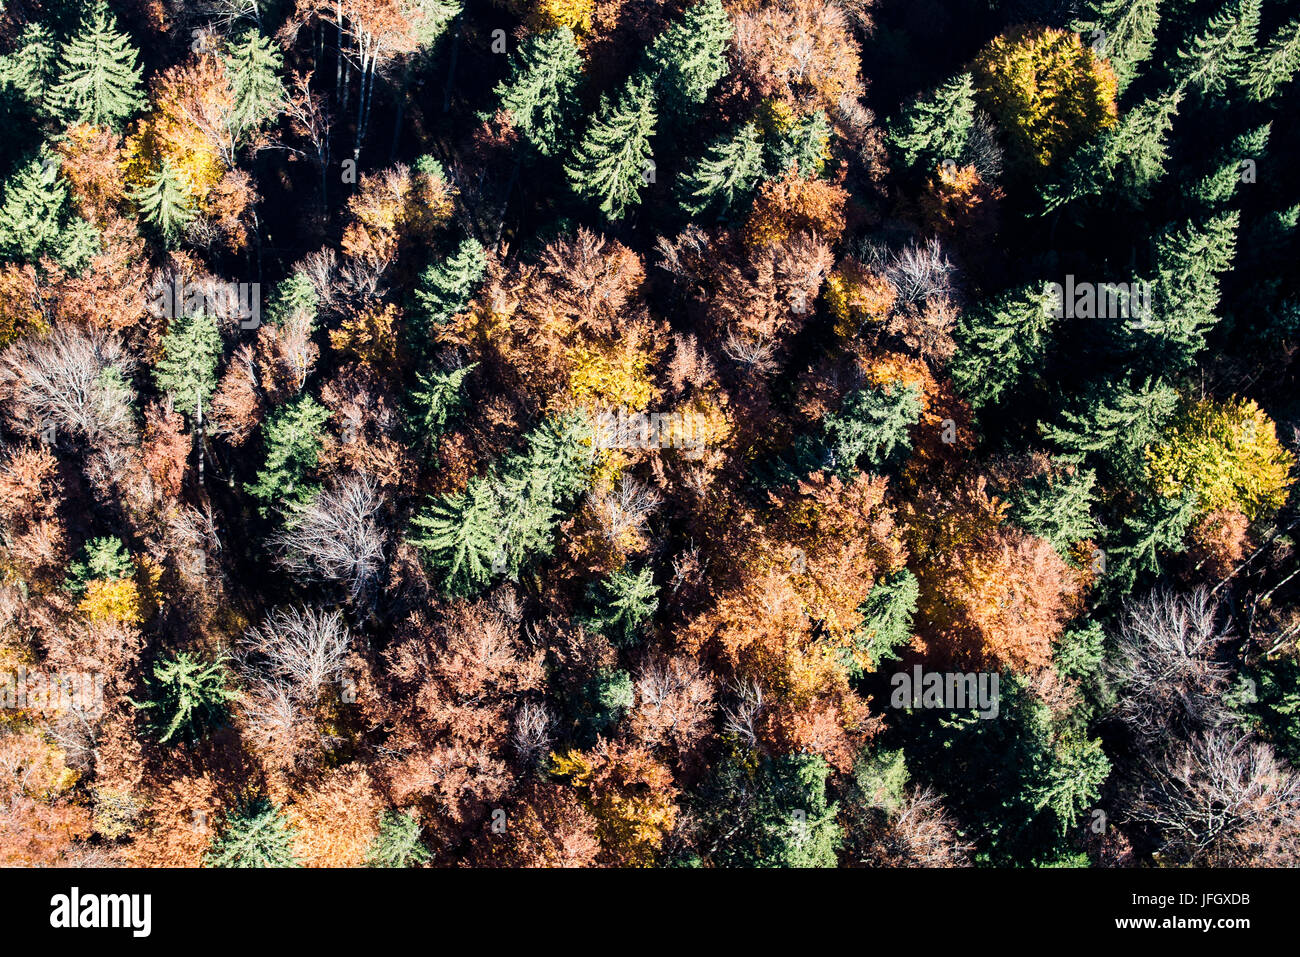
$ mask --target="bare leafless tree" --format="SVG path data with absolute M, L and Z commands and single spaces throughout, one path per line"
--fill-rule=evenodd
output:
M 661 502 L 660 496 L 653 490 L 639 483 L 633 478 L 625 474 L 617 486 L 599 495 L 592 493 L 589 500 L 597 516 L 604 534 L 609 541 L 617 541 L 627 534 L 638 531 Z
M 1239 727 L 1221 727 L 1183 742 L 1147 763 L 1149 773 L 1129 811 L 1130 819 L 1157 827 L 1163 839 L 1162 854 L 1172 862 L 1206 865 L 1295 864 L 1300 850 L 1300 779 L 1279 759 L 1267 743 L 1254 738 Z
M 514 715 L 512 737 L 512 742 L 522 761 L 526 764 L 531 765 L 550 748 L 555 720 L 545 704 L 532 701 L 525 701 Z
M 350 641 L 350 633 L 339 611 L 327 612 L 307 607 L 274 610 L 261 625 L 249 629 L 236 645 L 235 661 L 249 686 L 267 692 L 268 697 L 282 699 L 286 693 L 294 703 L 313 705 L 325 687 L 341 680 Z
M 761 686 L 751 680 L 746 680 L 739 683 L 736 688 L 737 702 L 732 706 L 724 707 L 724 727 L 727 733 L 752 748 L 758 745 L 757 720 L 764 707 L 764 698 Z
M 127 378 L 134 363 L 117 337 L 99 329 L 63 324 L 43 337 L 28 336 L 12 344 L 0 357 L 0 397 L 4 397 L 10 425 L 25 435 L 45 434 L 52 428 L 54 441 L 63 433 L 86 440 L 93 448 L 132 441 L 137 431 L 131 406 L 133 395 Z
M 1219 609 L 1204 587 L 1184 595 L 1161 591 L 1129 604 L 1116 638 L 1116 651 L 1107 670 L 1117 695 L 1112 711 L 1140 740 L 1157 746 L 1173 737 L 1185 738 L 1228 720 L 1221 698 L 1229 676 L 1229 669 L 1215 654 L 1230 635 L 1220 621 Z
M 948 258 L 937 238 L 932 238 L 922 244 L 910 243 L 891 260 L 885 271 L 885 276 L 897 290 L 901 303 L 912 303 L 924 301 L 937 297 L 954 298 L 954 279 L 956 268 Z
M 374 480 L 364 474 L 353 474 L 343 478 L 333 487 L 318 494 L 314 500 L 288 514 L 284 529 L 272 540 L 280 550 L 279 563 L 301 581 L 345 584 L 350 602 L 359 606 L 372 599 L 384 568 L 385 536 L 376 518 L 382 506 L 382 497 Z

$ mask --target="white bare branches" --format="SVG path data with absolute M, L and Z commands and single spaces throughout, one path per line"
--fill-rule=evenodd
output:
M 598 518 L 602 531 L 608 540 L 617 541 L 640 530 L 650 515 L 660 504 L 661 498 L 654 490 L 642 485 L 628 475 L 623 475 L 618 486 L 599 495 L 592 493 L 588 499 Z
M 297 509 L 289 516 L 285 528 L 272 540 L 281 549 L 280 564 L 302 582 L 340 583 L 347 587 L 349 600 L 357 606 L 372 598 L 384 568 L 385 536 L 376 519 L 382 505 L 382 497 L 374 480 L 363 474 L 354 474 L 344 478 L 333 488 L 321 492 L 312 502 Z
M 764 699 L 761 686 L 751 680 L 740 682 L 736 689 L 738 700 L 734 706 L 724 708 L 724 727 L 726 732 L 751 748 L 756 747 L 758 742 L 757 720 L 764 707 Z
M 1226 665 L 1215 658 L 1218 647 L 1230 636 L 1219 623 L 1218 607 L 1202 587 L 1185 596 L 1159 591 L 1130 604 L 1116 640 L 1116 653 L 1109 669 L 1118 697 L 1112 713 L 1145 742 L 1160 742 L 1172 732 L 1187 735 L 1221 724 L 1227 718 L 1221 698 L 1229 674 Z
M 235 657 L 241 673 L 252 687 L 262 690 L 273 688 L 281 690 L 296 702 L 314 705 L 325 686 L 340 682 L 351 636 L 340 612 L 325 612 L 308 607 L 276 610 L 270 613 L 262 625 L 248 630 L 237 645 Z
M 527 764 L 534 764 L 540 756 L 549 750 L 555 721 L 545 704 L 532 701 L 525 701 L 514 715 L 512 735 L 512 742 L 521 759 Z
M 948 258 L 937 238 L 932 238 L 922 244 L 910 243 L 893 258 L 885 270 L 885 276 L 895 288 L 901 301 L 907 303 L 916 303 L 942 297 L 952 298 L 954 291 L 954 275 L 957 269 Z
M 1271 747 L 1236 728 L 1219 728 L 1184 742 L 1149 766 L 1151 774 L 1129 814 L 1132 819 L 1159 827 L 1165 839 L 1163 853 L 1179 862 L 1234 865 L 1295 863 L 1300 846 L 1300 779 L 1276 757 Z
M 96 448 L 131 441 L 136 429 L 131 404 L 132 392 L 126 378 L 134 363 L 117 338 L 101 330 L 64 324 L 43 337 L 27 337 L 11 345 L 0 358 L 0 395 L 8 399 L 9 420 L 17 430 L 26 434 L 40 434 L 49 429 L 83 439 Z

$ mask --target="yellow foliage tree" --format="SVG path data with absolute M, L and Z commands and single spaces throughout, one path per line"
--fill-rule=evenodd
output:
M 978 88 L 986 107 L 1002 124 L 1018 153 L 1031 157 L 1040 166 L 1046 166 L 1077 143 L 1117 123 L 1117 80 L 1112 68 L 1074 33 L 1047 27 L 1024 27 L 993 39 L 974 61 Z
M 1297 458 L 1279 444 L 1274 423 L 1253 400 L 1233 399 L 1221 403 L 1208 399 L 1191 403 L 1180 414 L 1163 442 L 1147 451 L 1147 470 L 1160 494 L 1172 497 L 1188 490 L 1194 494 L 1200 511 L 1238 510 L 1252 520 L 1278 510 L 1286 500 Z

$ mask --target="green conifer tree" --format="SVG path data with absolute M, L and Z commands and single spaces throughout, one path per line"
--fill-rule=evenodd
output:
M 229 75 L 234 98 L 228 121 L 234 142 L 242 142 L 248 134 L 283 111 L 287 98 L 284 85 L 279 76 L 284 62 L 278 45 L 255 30 L 249 30 L 228 43 L 223 59 Z
M 138 52 L 126 33 L 118 31 L 116 18 L 110 11 L 106 0 L 97 0 L 83 21 L 78 32 L 61 47 L 57 81 L 50 94 L 51 104 L 55 112 L 68 122 L 79 122 L 105 126 L 119 132 L 126 120 L 145 103 L 140 89 L 142 72 L 138 62 Z
M 175 739 L 196 742 L 226 720 L 228 704 L 238 698 L 238 692 L 229 687 L 230 674 L 223 660 L 207 661 L 188 652 L 179 652 L 174 657 L 155 663 L 151 675 L 145 679 L 147 700 L 133 705 L 146 714 L 151 732 L 160 743 L 168 743 Z
M 1189 45 L 1178 52 L 1173 70 L 1182 87 L 1188 87 L 1206 96 L 1213 96 L 1225 93 L 1230 82 L 1244 75 L 1255 48 L 1260 12 L 1259 0 L 1235 0 L 1210 19 L 1203 30 Z
M 1010 392 L 1026 370 L 1045 355 L 1049 331 L 1054 322 L 1056 305 L 1051 290 L 1043 284 L 1030 284 L 1006 291 L 990 301 L 966 313 L 959 322 L 957 332 L 958 349 L 952 363 L 952 377 L 959 390 L 977 409 L 993 404 Z
M 411 811 L 401 812 L 389 811 L 383 817 L 377 834 L 367 856 L 367 866 L 378 868 L 402 868 L 420 865 L 432 859 L 430 853 L 420 842 L 421 827 L 415 813 Z
M 909 103 L 889 128 L 889 140 L 896 153 L 906 166 L 932 170 L 945 159 L 959 160 L 963 154 L 974 122 L 975 106 L 973 76 L 969 73 L 962 73 L 925 96 L 919 96 Z
M 1300 19 L 1294 19 L 1280 27 L 1261 54 L 1250 59 L 1243 85 L 1252 100 L 1263 101 L 1271 99 L 1283 85 L 1291 81 L 1300 70 Z
M 501 102 L 501 106 L 513 115 L 515 127 L 520 130 L 526 141 L 543 156 L 554 156 L 563 151 L 576 112 L 577 94 L 582 78 L 582 60 L 572 31 L 566 26 L 532 35 L 524 40 L 512 61 L 510 78 L 498 85 L 495 91 Z
M 733 33 L 732 23 L 720 0 L 700 0 L 686 10 L 681 21 L 671 24 L 653 40 L 647 54 L 651 72 L 655 76 L 665 105 L 674 115 L 683 116 L 706 101 L 710 91 L 728 71 L 725 49 Z
M 263 437 L 266 454 L 265 464 L 258 472 L 255 482 L 247 486 L 247 490 L 261 505 L 259 510 L 264 516 L 270 514 L 272 506 L 279 503 L 287 508 L 310 501 L 317 490 L 306 481 L 317 464 L 322 444 L 322 429 L 330 414 L 328 410 L 309 395 L 303 395 L 274 411 L 263 426 Z
M 227 814 L 220 833 L 212 842 L 204 857 L 205 866 L 217 868 L 279 868 L 300 866 L 295 856 L 292 828 L 281 811 L 267 800 L 263 798 L 249 801 Z
M 3 201 L 0 205 L 0 258 L 35 264 L 47 256 L 71 271 L 79 271 L 99 250 L 99 235 L 96 229 L 72 211 L 67 184 L 59 177 L 60 164 L 56 157 L 47 153 L 22 166 L 4 185 Z
M 134 193 L 132 197 L 144 219 L 155 227 L 169 247 L 178 241 L 187 225 L 194 219 L 196 213 L 190 196 L 165 157 L 158 170 L 151 173 L 149 182 Z
M 574 192 L 596 204 L 611 221 L 621 219 L 629 206 L 639 205 L 641 190 L 652 181 L 655 173 L 650 144 L 656 122 L 654 87 L 648 76 L 638 75 L 630 79 L 614 101 L 603 95 L 596 115 L 591 119 L 584 137 L 565 170 Z
M 705 153 L 688 168 L 680 180 L 679 199 L 682 210 L 690 216 L 697 216 L 707 211 L 721 215 L 742 208 L 756 186 L 763 171 L 764 153 L 761 138 L 756 125 L 751 122 L 742 124 L 712 142 Z
M 200 419 L 217 384 L 217 368 L 223 347 L 216 319 L 202 310 L 189 314 L 182 314 L 172 320 L 162 342 L 162 356 L 154 367 L 153 374 L 159 389 L 171 395 L 175 409 L 194 419 Z

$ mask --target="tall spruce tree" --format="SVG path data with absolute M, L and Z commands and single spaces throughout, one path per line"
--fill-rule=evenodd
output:
M 647 56 L 667 110 L 678 116 L 684 115 L 705 102 L 710 91 L 726 73 L 728 68 L 725 51 L 733 32 L 732 24 L 720 0 L 700 0 L 686 10 L 681 21 L 671 24 L 651 43 Z
M 194 218 L 196 214 L 192 199 L 181 180 L 175 173 L 169 160 L 165 156 L 158 169 L 151 174 L 148 183 L 133 193 L 132 197 L 144 219 L 156 228 L 167 245 L 174 245 L 180 238 L 185 228 Z
M 1243 77 L 1255 47 L 1260 13 L 1260 0 L 1236 0 L 1210 19 L 1203 30 L 1178 52 L 1173 70 L 1180 83 L 1208 97 L 1225 93 L 1231 81 Z
M 287 94 L 279 73 L 283 66 L 283 58 L 276 43 L 255 30 L 249 30 L 228 43 L 223 58 L 230 80 L 233 100 L 228 119 L 233 140 L 241 143 L 248 134 L 278 114 L 285 106 Z
M 620 220 L 629 207 L 639 204 L 641 190 L 653 180 L 654 172 L 650 140 L 654 133 L 657 118 L 653 82 L 643 74 L 631 77 L 614 101 L 602 95 L 599 108 L 565 171 L 575 192 L 596 204 L 610 220 Z
M 13 52 L 0 56 L 0 85 L 13 89 L 36 108 L 41 109 L 55 75 L 58 49 L 54 34 L 42 23 L 30 23 L 25 27 Z
M 1214 216 L 1203 227 L 1193 222 L 1167 230 L 1155 240 L 1156 277 L 1153 283 L 1151 319 L 1140 326 L 1141 332 L 1163 346 L 1168 361 L 1186 366 L 1204 346 L 1206 332 L 1216 323 L 1220 294 L 1219 276 L 1230 268 L 1236 249 L 1235 237 L 1240 216 L 1236 210 Z
M 544 157 L 557 155 L 564 150 L 577 107 L 577 93 L 582 80 L 582 60 L 572 31 L 566 26 L 529 36 L 521 43 L 517 56 L 512 60 L 510 77 L 495 88 L 502 107 L 513 115 L 515 127 L 520 130 L 525 140 Z
M 995 403 L 1008 394 L 1029 368 L 1046 354 L 1048 332 L 1054 323 L 1056 305 L 1052 292 L 1045 284 L 1032 283 L 1002 293 L 990 301 L 966 313 L 959 322 L 956 336 L 958 348 L 951 365 L 953 380 L 959 390 L 977 409 Z
M 932 170 L 945 159 L 959 160 L 964 153 L 974 120 L 975 106 L 973 78 L 969 72 L 955 77 L 928 94 L 914 98 L 889 127 L 889 139 L 896 153 L 906 166 Z
M 3 201 L 0 205 L 0 258 L 36 264 L 44 257 L 50 257 L 66 269 L 79 270 L 99 249 L 99 235 L 96 229 L 72 211 L 66 182 L 60 178 L 60 163 L 52 154 L 45 154 L 28 162 L 4 184 Z
M 679 200 L 682 210 L 693 217 L 708 212 L 722 216 L 733 210 L 741 209 L 751 195 L 763 172 L 763 145 L 756 125 L 751 122 L 738 125 L 734 130 L 715 139 L 704 154 L 689 167 L 679 181 Z
M 282 868 L 299 866 L 294 853 L 293 830 L 283 813 L 266 799 L 256 799 L 247 802 L 228 813 L 218 836 L 214 838 L 204 857 L 205 866 L 219 868 Z
M 98 0 L 83 21 L 77 34 L 65 43 L 60 52 L 58 79 L 50 94 L 52 109 L 66 121 L 106 126 L 116 131 L 121 129 L 125 121 L 145 103 L 141 91 L 141 69 L 138 62 L 138 53 L 127 34 L 118 30 L 116 18 L 110 11 L 106 0 Z
M 1109 62 L 1116 75 L 1121 94 L 1137 76 L 1141 67 L 1150 57 L 1154 49 L 1156 32 L 1160 22 L 1162 0 L 1089 0 L 1079 20 L 1075 22 L 1074 29 L 1083 35 L 1084 41 L 1092 43 Z
M 222 353 L 222 342 L 216 318 L 202 310 L 189 314 L 180 315 L 172 320 L 162 342 L 162 356 L 154 367 L 154 377 L 159 389 L 171 395 L 175 409 L 193 418 L 199 418 L 216 388 L 218 363 Z
M 1282 86 L 1292 80 L 1300 70 L 1300 19 L 1293 19 L 1279 28 L 1277 32 L 1270 40 L 1262 53 L 1251 58 L 1243 84 L 1249 98 L 1259 101 L 1270 100 Z
M 304 504 L 314 497 L 317 489 L 307 481 L 317 464 L 322 444 L 322 429 L 330 414 L 328 409 L 306 394 L 272 412 L 263 427 L 263 437 L 266 455 L 264 466 L 257 473 L 255 482 L 245 488 L 260 504 L 259 512 L 265 516 L 270 515 L 274 506 L 291 507 L 295 504 Z

